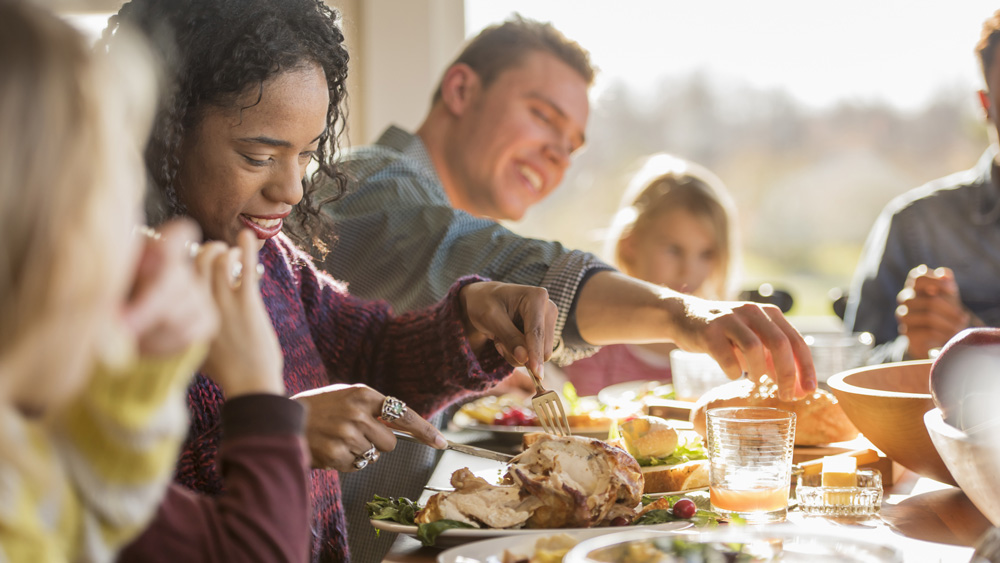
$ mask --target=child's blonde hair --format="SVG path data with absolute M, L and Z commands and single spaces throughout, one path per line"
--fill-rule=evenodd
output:
M 630 268 L 622 254 L 622 240 L 634 234 L 642 234 L 667 210 L 682 209 L 705 221 L 715 238 L 717 264 L 699 292 L 701 296 L 716 299 L 730 299 L 735 291 L 735 273 L 738 268 L 738 243 L 735 225 L 736 211 L 728 193 L 720 179 L 702 166 L 672 155 L 661 153 L 646 158 L 637 172 L 632 176 L 606 241 L 605 254 L 621 267 Z
M 144 184 L 140 151 L 152 117 L 155 81 L 147 58 L 140 64 L 128 64 L 130 76 L 124 80 L 122 61 L 110 61 L 107 55 L 93 53 L 80 33 L 30 2 L 0 2 L 0 143 L 0 300 L 0 359 L 33 342 L 63 343 L 32 369 L 88 370 L 113 314 L 112 305 L 124 301 L 133 256 L 123 256 L 121 225 L 138 220 Z M 142 53 L 141 45 L 129 57 Z M 135 209 L 134 217 L 121 216 Z

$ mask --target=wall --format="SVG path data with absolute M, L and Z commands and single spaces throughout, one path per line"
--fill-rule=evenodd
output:
M 396 124 L 412 130 L 419 125 L 429 106 L 430 98 L 444 68 L 456 55 L 464 40 L 464 0 L 324 0 L 342 13 L 342 24 L 351 58 L 348 82 L 349 100 L 348 141 L 353 145 L 373 142 L 387 125 Z M 122 0 L 36 0 L 41 4 L 61 13 L 117 13 Z

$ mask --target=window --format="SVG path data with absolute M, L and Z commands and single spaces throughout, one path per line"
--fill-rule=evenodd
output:
M 721 177 L 738 205 L 743 261 L 741 288 L 767 281 L 789 290 L 797 300 L 791 316 L 831 316 L 829 289 L 847 288 L 866 236 L 879 211 L 892 197 L 932 179 L 973 166 L 987 144 L 986 129 L 974 100 L 982 80 L 973 51 L 982 22 L 996 9 L 995 2 L 967 0 L 952 3 L 846 0 L 833 4 L 793 0 L 676 2 L 632 0 L 611 3 L 594 0 L 465 0 L 467 36 L 515 12 L 551 23 L 589 50 L 600 71 L 593 90 L 587 149 L 576 157 L 561 188 L 511 228 L 526 235 L 559 240 L 572 247 L 601 252 L 603 233 L 619 203 L 626 176 L 640 156 L 667 151 L 704 165 Z

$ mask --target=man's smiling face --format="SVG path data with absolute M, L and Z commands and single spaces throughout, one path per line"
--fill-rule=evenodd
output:
M 536 51 L 526 55 L 521 63 L 502 72 L 485 88 L 478 89 L 465 112 L 461 115 L 457 135 L 452 144 L 450 160 L 456 189 L 462 191 L 474 215 L 518 221 L 532 205 L 539 202 L 558 186 L 570 162 L 570 156 L 583 145 L 585 129 L 589 113 L 588 84 L 582 76 L 555 56 L 543 51 Z

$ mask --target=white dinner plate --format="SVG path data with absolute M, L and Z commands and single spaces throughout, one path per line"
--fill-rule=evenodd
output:
M 644 493 L 644 495 L 653 498 L 659 498 L 667 496 L 682 496 L 691 493 L 695 492 L 708 491 L 709 487 L 705 486 L 703 487 L 685 490 L 675 491 L 656 493 Z
M 551 529 L 502 529 L 480 528 L 457 528 L 445 530 L 438 536 L 435 547 L 449 547 L 485 539 L 498 538 L 506 538 L 512 543 L 516 538 L 544 534 L 569 533 L 567 534 L 584 533 L 596 535 L 629 529 L 644 529 L 664 531 L 672 531 L 684 529 L 692 526 L 692 522 L 682 521 L 664 523 L 645 526 L 627 527 L 579 528 Z M 418 528 L 414 525 L 404 525 L 396 522 L 385 520 L 370 520 L 373 527 L 382 531 L 407 535 L 415 538 Z M 532 538 L 531 546 L 536 538 Z
M 634 381 L 628 381 L 607 386 L 600 390 L 597 395 L 598 401 L 605 405 L 615 406 L 633 402 L 637 400 L 641 397 L 648 394 L 655 388 L 664 385 L 660 382 L 651 380 L 638 380 Z

